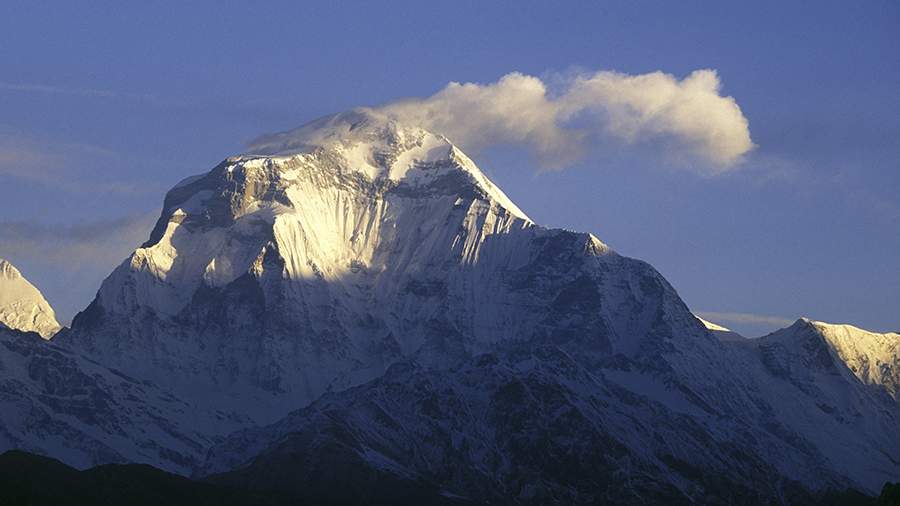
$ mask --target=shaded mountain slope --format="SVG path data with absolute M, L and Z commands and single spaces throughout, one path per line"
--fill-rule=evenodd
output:
M 450 496 L 481 502 L 520 504 L 635 504 L 639 503 L 768 504 L 814 504 L 826 493 L 856 487 L 833 469 L 815 443 L 773 419 L 766 421 L 715 418 L 677 410 L 647 396 L 633 381 L 621 383 L 614 378 L 616 371 L 591 372 L 558 347 L 535 346 L 529 353 L 522 350 L 479 356 L 446 373 L 411 365 L 395 365 L 379 380 L 322 399 L 271 426 L 238 432 L 213 449 L 204 474 L 233 469 L 209 478 L 217 482 L 268 489 L 297 490 L 321 483 L 334 490 L 344 490 L 347 476 L 383 475 L 430 484 Z M 804 471 L 794 474 L 804 481 L 787 478 L 786 463 Z M 652 372 L 642 379 L 644 386 L 653 384 Z
M 83 468 L 103 463 L 146 462 L 188 474 L 199 462 L 207 447 L 216 440 L 208 434 L 224 434 L 247 423 L 220 413 L 210 413 L 194 410 L 191 405 L 148 382 L 138 380 L 119 371 L 105 367 L 71 350 L 40 338 L 39 334 L 0 329 L 0 451 L 15 448 L 55 457 L 71 465 Z

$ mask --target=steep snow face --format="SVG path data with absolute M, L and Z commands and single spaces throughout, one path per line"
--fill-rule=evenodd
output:
M 767 366 L 775 373 L 787 377 L 825 372 L 835 376 L 845 376 L 852 377 L 862 384 L 884 392 L 897 399 L 900 380 L 900 335 L 893 333 L 874 333 L 849 325 L 837 325 L 801 318 L 791 326 L 764 337 L 758 341 L 765 352 Z M 792 363 L 792 357 L 803 364 Z
M 833 324 L 816 321 L 808 321 L 808 325 L 815 329 L 828 344 L 833 352 L 863 383 L 882 386 L 895 399 L 900 401 L 900 333 L 874 333 L 847 324 Z
M 455 172 L 461 171 L 493 201 L 517 216 L 527 220 L 527 216 L 498 188 L 488 180 L 469 158 L 443 137 L 414 126 L 400 124 L 385 113 L 365 108 L 322 118 L 292 131 L 261 137 L 251 146 L 248 155 L 275 158 L 309 155 L 324 149 L 343 159 L 341 169 L 362 173 L 370 180 L 385 180 L 404 183 L 413 187 L 427 186 Z
M 385 118 L 357 112 L 330 117 L 256 145 L 252 152 L 273 154 L 232 157 L 204 177 L 188 179 L 168 194 L 164 212 L 148 243 L 134 253 L 124 274 L 134 271 L 150 274 L 136 279 L 141 284 L 128 293 L 137 299 L 118 299 L 120 283 L 105 283 L 99 294 L 105 308 L 117 313 L 138 305 L 165 316 L 176 316 L 192 299 L 199 286 L 219 288 L 250 272 L 261 276 L 267 252 L 280 257 L 284 279 L 301 282 L 316 279 L 335 282 L 363 271 L 386 271 L 404 240 L 430 240 L 428 245 L 414 244 L 411 249 L 425 250 L 444 238 L 432 232 L 444 225 L 451 211 L 463 209 L 468 219 L 463 224 L 472 237 L 460 250 L 464 261 L 477 261 L 479 241 L 483 236 L 531 226 L 530 220 L 463 155 L 443 138 L 417 128 L 403 127 Z M 400 236 L 415 225 L 415 237 Z M 406 269 L 422 269 L 424 265 L 407 265 Z
M 440 136 L 363 110 L 322 119 L 295 131 L 261 140 L 248 154 L 228 159 L 204 176 L 189 178 L 168 192 L 160 220 L 146 242 L 104 282 L 93 304 L 74 320 L 70 340 L 105 362 L 179 390 L 204 391 L 203 402 L 219 402 L 225 411 L 253 405 L 252 412 L 266 421 L 313 400 L 325 391 L 341 389 L 381 375 L 389 364 L 408 357 L 442 367 L 506 343 L 545 340 L 582 347 L 581 352 L 598 360 L 618 353 L 628 357 L 673 355 L 699 348 L 698 356 L 711 356 L 717 342 L 705 333 L 665 280 L 650 265 L 616 255 L 593 235 L 536 227 L 466 156 Z M 701 380 L 705 368 L 686 363 L 679 367 Z
M 9 328 L 29 332 L 35 332 L 45 339 L 51 338 L 61 327 L 56 320 L 54 311 L 37 288 L 32 285 L 13 265 L 4 259 L 0 259 L 0 324 L 4 325 Z

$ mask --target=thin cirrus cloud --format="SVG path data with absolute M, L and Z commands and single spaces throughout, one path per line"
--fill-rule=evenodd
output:
M 754 146 L 749 129 L 749 123 L 734 98 L 720 94 L 721 82 L 715 70 L 696 70 L 683 79 L 661 72 L 633 75 L 609 71 L 581 74 L 555 79 L 553 88 L 537 77 L 516 73 L 507 74 L 495 83 L 485 84 L 452 82 L 431 97 L 401 100 L 374 109 L 400 119 L 442 133 L 465 149 L 477 150 L 496 144 L 521 144 L 530 148 L 546 168 L 559 169 L 577 160 L 595 146 L 615 142 L 629 146 L 659 146 L 666 154 L 703 173 L 717 174 L 734 169 Z
M 103 279 L 139 245 L 147 238 L 158 213 L 142 213 L 115 219 L 72 224 L 13 221 L 0 221 L 0 258 L 8 259 L 42 290 L 53 306 L 60 322 L 67 324 L 75 313 L 83 309 Z
M 67 268 L 100 267 L 108 269 L 122 261 L 128 253 L 145 240 L 155 220 L 157 213 L 145 213 L 116 219 L 74 224 L 47 224 L 11 221 L 0 222 L 0 257 L 59 266 Z
M 777 327 L 786 327 L 791 325 L 796 320 L 778 316 L 762 315 L 748 313 L 726 312 L 716 312 L 702 311 L 695 313 L 705 320 L 715 323 L 733 323 Z
M 45 94 L 54 95 L 70 95 L 93 98 L 120 99 L 125 99 L 142 100 L 152 102 L 161 102 L 158 98 L 152 95 L 145 94 L 121 92 L 103 89 L 67 87 L 35 83 L 24 83 L 0 82 L 0 90 L 16 92 Z
M 153 185 L 139 184 L 123 180 L 115 180 L 104 174 L 97 174 L 97 167 L 107 167 L 117 160 L 116 153 L 99 147 L 69 142 L 48 142 L 18 134 L 11 134 L 2 129 L 0 133 L 0 177 L 9 177 L 49 187 L 71 193 L 104 193 L 128 195 L 160 190 Z

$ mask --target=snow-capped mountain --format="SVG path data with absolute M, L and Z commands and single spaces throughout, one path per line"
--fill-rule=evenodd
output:
M 52 337 L 61 327 L 55 317 L 54 311 L 38 289 L 34 286 L 7 260 L 0 259 L 0 325 L 27 332 L 36 332 L 46 339 Z
M 851 325 L 839 325 L 813 321 L 811 323 L 827 342 L 838 358 L 864 383 L 883 387 L 894 399 L 900 402 L 900 333 L 877 333 L 864 330 Z
M 817 325 L 806 319 L 800 319 L 791 326 L 764 337 L 753 339 L 732 339 L 724 341 L 732 352 L 730 370 L 742 376 L 750 389 L 759 393 L 769 406 L 763 410 L 784 424 L 782 436 L 793 445 L 815 447 L 829 466 L 841 475 L 852 477 L 873 493 L 886 481 L 894 481 L 900 472 L 900 422 L 900 410 L 897 403 L 880 386 L 865 384 L 833 350 L 819 332 Z
M 900 405 L 889 394 L 896 394 L 896 334 L 859 338 L 804 322 L 762 339 L 741 339 L 696 318 L 665 279 L 649 265 L 617 254 L 591 234 L 540 227 L 515 205 L 449 139 L 374 111 L 362 109 L 318 120 L 296 130 L 263 138 L 245 154 L 229 158 L 207 173 L 184 180 L 167 193 L 160 218 L 146 241 L 104 281 L 95 299 L 45 350 L 76 364 L 66 370 L 85 371 L 84 391 L 59 393 L 66 403 L 98 391 L 112 396 L 102 409 L 129 414 L 109 428 L 98 420 L 95 439 L 117 453 L 94 452 L 91 463 L 118 458 L 152 463 L 177 472 L 229 473 L 224 479 L 269 476 L 272 483 L 324 468 L 333 477 L 358 474 L 425 483 L 440 493 L 522 503 L 583 501 L 649 491 L 684 501 L 727 502 L 738 493 L 756 492 L 761 501 L 784 502 L 830 488 L 851 487 L 871 492 L 900 475 Z M 14 425 L 29 413 L 26 399 L 42 397 L 49 387 L 31 376 L 34 351 L 9 354 L 7 397 L 20 400 L 2 418 L 3 426 L 20 427 L 10 445 L 31 445 L 27 425 Z M 65 424 L 49 431 L 33 448 L 65 453 L 45 441 L 66 436 Z M 112 446 L 104 432 L 147 443 Z M 50 408 L 47 419 L 72 420 L 65 408 Z M 201 469 L 197 462 L 206 445 L 214 447 Z M 289 461 L 282 475 L 271 470 Z
M 93 304 L 74 320 L 70 340 L 102 361 L 180 391 L 206 391 L 202 397 L 224 409 L 241 409 L 250 402 L 261 421 L 272 420 L 330 390 L 339 390 L 378 377 L 393 362 L 413 357 L 423 363 L 448 365 L 506 342 L 540 339 L 576 347 L 581 355 L 599 360 L 615 354 L 655 356 L 656 350 L 702 356 L 712 354 L 719 344 L 705 333 L 664 279 L 650 265 L 617 255 L 592 235 L 537 227 L 468 158 L 445 138 L 368 111 L 355 111 L 320 120 L 295 131 L 264 139 L 249 154 L 228 159 L 204 176 L 189 178 L 168 193 L 161 217 L 149 239 L 104 282 Z M 685 375 L 703 374 L 694 364 L 680 363 Z
M 791 375 L 790 364 L 786 363 L 786 357 L 799 352 L 808 356 L 815 349 L 814 359 L 802 367 L 801 374 L 821 369 L 853 373 L 864 385 L 870 385 L 874 391 L 884 391 L 900 403 L 900 333 L 874 333 L 849 325 L 832 324 L 801 318 L 792 326 L 774 333 L 762 339 L 762 346 L 771 349 L 767 354 L 770 358 L 767 363 L 772 370 L 785 375 Z

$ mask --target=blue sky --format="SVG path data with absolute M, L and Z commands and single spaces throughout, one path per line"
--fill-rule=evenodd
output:
M 681 80 L 699 68 L 717 71 L 723 96 L 733 96 L 747 121 L 755 147 L 738 165 L 716 176 L 672 161 L 648 143 L 600 143 L 560 170 L 547 170 L 522 142 L 487 146 L 472 157 L 538 223 L 592 232 L 621 253 L 647 260 L 660 269 L 694 310 L 718 314 L 720 323 L 754 335 L 802 315 L 877 330 L 900 330 L 900 94 L 900 5 L 895 2 L 390 2 L 270 2 L 263 4 L 212 2 L 6 2 L 0 21 L 0 251 L 36 283 L 66 321 L 89 302 L 103 277 L 148 235 L 167 188 L 185 176 L 206 171 L 260 134 L 292 128 L 327 113 L 437 93 L 450 82 L 492 83 L 513 71 L 537 77 L 550 85 L 565 77 L 610 70 L 633 75 L 661 71 Z

